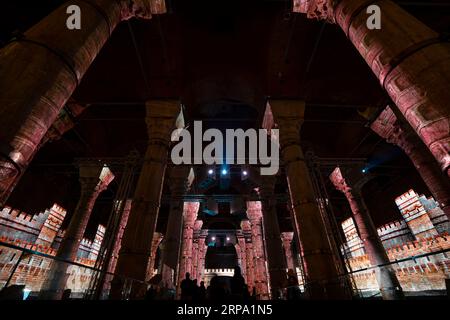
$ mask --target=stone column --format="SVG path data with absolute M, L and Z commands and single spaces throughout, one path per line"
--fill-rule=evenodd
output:
M 192 273 L 192 250 L 193 240 L 194 224 L 195 224 L 200 203 L 198 202 L 184 202 L 183 223 L 183 233 L 181 253 L 180 260 L 180 270 L 178 278 L 178 289 L 181 282 L 185 277 L 186 272 Z
M 166 167 L 171 134 L 175 127 L 176 119 L 180 112 L 180 105 L 178 101 L 168 100 L 155 100 L 147 102 L 147 115 L 146 119 L 149 139 L 144 161 L 135 191 L 130 214 L 123 238 L 116 270 L 117 275 L 112 284 L 112 297 L 119 300 L 122 296 L 122 287 L 125 281 L 125 277 L 140 281 L 146 281 L 147 267 L 151 251 L 152 240 L 156 225 L 159 209 L 164 176 Z M 131 292 L 131 299 L 140 297 L 145 291 L 142 283 L 134 281 Z
M 132 200 L 130 199 L 125 202 L 118 229 L 115 238 L 113 248 L 111 254 L 111 258 L 108 265 L 107 272 L 110 273 L 114 273 L 116 268 L 118 258 L 122 240 L 123 234 L 127 224 L 131 208 Z M 111 286 L 111 281 L 113 280 L 113 276 L 111 274 L 107 274 L 104 281 L 103 286 L 103 292 L 105 293 L 109 291 Z
M 183 208 L 184 204 L 183 197 L 185 193 L 191 185 L 193 178 L 193 172 L 190 168 L 182 166 L 173 167 L 169 175 L 169 187 L 171 191 L 171 201 L 169 215 L 164 240 L 162 244 L 161 265 L 162 282 L 169 288 L 175 288 L 176 281 L 179 267 L 179 262 L 182 232 L 183 212 Z
M 285 260 L 283 252 L 283 248 L 281 240 L 275 200 L 273 196 L 274 192 L 275 180 L 275 176 L 261 176 L 261 185 L 259 188 L 259 194 L 261 198 L 261 206 L 263 217 L 262 221 L 264 226 L 264 236 L 266 248 L 268 267 L 268 271 L 270 278 L 270 286 L 272 299 L 274 299 L 280 295 L 280 291 L 286 283 L 287 276 Z
M 250 293 L 255 285 L 255 271 L 254 264 L 253 245 L 251 241 L 251 226 L 250 221 L 246 220 L 241 220 L 241 228 L 244 234 L 244 243 L 246 258 L 246 263 L 247 283 Z
M 105 190 L 114 177 L 111 171 L 103 163 L 96 161 L 79 161 L 79 169 L 81 189 L 81 195 L 75 210 L 57 252 L 56 257 L 61 259 L 75 262 L 80 243 L 83 238 L 94 204 L 101 192 Z M 61 299 L 63 293 L 65 288 L 68 276 L 66 272 L 70 264 L 59 262 L 55 260 L 52 265 L 49 275 L 43 290 L 41 297 L 45 299 Z
M 371 125 L 371 129 L 388 142 L 396 145 L 402 149 L 408 156 L 414 165 L 433 196 L 447 216 L 450 220 L 450 181 L 442 173 L 436 164 L 435 159 L 429 153 L 429 152 L 416 135 L 408 131 L 397 118 L 391 108 L 388 105 L 383 112 L 379 116 Z
M 82 113 L 85 109 L 85 107 L 80 105 L 72 100 L 70 100 L 61 110 L 59 114 L 55 120 L 34 150 L 34 152 L 30 155 L 30 159 L 34 158 L 34 156 L 45 144 L 53 141 L 58 140 L 67 132 L 72 129 L 75 125 L 74 119 Z M 19 174 L 13 177 L 10 182 L 7 190 L 3 192 L 3 196 L 1 195 L 3 191 L 0 191 L 0 206 L 1 208 L 2 202 L 6 202 L 7 198 L 12 192 L 19 182 L 25 172 L 27 165 L 25 165 L 23 170 L 20 171 Z M 0 190 L 2 189 L 0 181 Z
M 390 0 L 343 0 L 339 1 L 329 0 L 294 0 L 294 11 L 307 13 L 310 18 L 325 19 L 330 22 L 337 23 L 343 30 L 367 63 L 398 108 L 432 153 L 440 165 L 445 174 L 450 175 L 450 109 L 448 105 L 450 98 L 450 43 L 445 41 L 439 34 L 428 27 Z M 367 26 L 368 15 L 366 10 L 369 5 L 376 5 L 380 8 L 381 18 L 381 30 L 370 30 Z
M 247 259 L 246 246 L 245 237 L 243 234 L 239 234 L 238 233 L 237 238 L 236 250 L 240 252 L 241 268 L 242 274 L 247 284 L 248 284 L 248 280 L 247 265 Z
M 156 255 L 157 250 L 160 244 L 163 239 L 163 235 L 159 232 L 155 232 L 153 236 L 151 250 L 150 258 L 149 259 L 147 271 L 146 281 L 149 281 L 153 276 L 155 263 Z
M 203 222 L 202 220 L 196 220 L 194 224 L 193 232 L 192 253 L 192 265 L 191 272 L 192 280 L 197 280 L 197 284 L 199 284 L 198 278 L 197 278 L 199 271 L 198 267 L 199 249 L 199 237 L 200 235 Z
M 266 111 L 266 117 L 273 117 L 273 121 L 266 121 L 270 126 L 271 122 L 278 125 L 281 151 L 281 159 L 284 164 L 294 216 L 294 224 L 301 243 L 305 272 L 306 283 L 305 290 L 309 297 L 315 299 L 334 298 L 348 298 L 350 293 L 339 277 L 338 269 L 335 263 L 334 255 L 327 237 L 326 228 L 324 224 L 316 201 L 308 171 L 300 144 L 300 128 L 303 121 L 305 105 L 303 101 L 285 100 L 271 100 Z
M 337 167 L 330 176 L 330 179 L 336 188 L 345 194 L 351 208 L 353 216 L 367 255 L 372 266 L 389 263 L 390 261 L 385 250 L 365 204 L 361 195 L 361 187 L 367 180 L 360 172 L 360 168 L 341 168 Z M 389 265 L 375 269 L 376 276 L 382 297 L 389 300 L 403 298 L 402 290 L 393 268 Z
M 207 234 L 207 231 L 203 230 L 202 231 L 198 240 L 198 248 L 199 252 L 198 254 L 197 273 L 196 277 L 199 281 L 202 281 L 204 273 L 205 265 L 205 259 L 207 251 L 207 247 L 205 243 L 206 238 Z
M 250 222 L 252 235 L 253 250 L 254 254 L 253 258 L 254 264 L 255 279 L 254 279 L 257 292 L 261 300 L 265 300 L 269 299 L 268 277 L 267 272 L 266 265 L 265 252 L 263 238 L 264 237 L 263 232 L 262 219 L 263 221 L 262 210 L 262 206 L 260 201 L 247 201 L 247 215 Z
M 164 0 L 73 0 L 65 3 L 33 27 L 0 50 L 0 206 L 5 203 L 12 189 L 10 187 L 27 167 L 43 137 L 58 115 L 61 109 L 69 99 L 89 67 L 115 28 L 121 21 L 136 17 L 149 19 L 154 14 L 165 13 Z M 69 16 L 66 12 L 68 5 L 78 5 L 82 13 L 82 25 L 80 30 L 68 30 L 66 22 Z
M 287 268 L 292 269 L 295 273 L 296 269 L 294 263 L 292 249 L 292 242 L 294 234 L 294 232 L 283 232 L 282 234 L 281 232 L 281 237 L 285 255 L 286 256 Z

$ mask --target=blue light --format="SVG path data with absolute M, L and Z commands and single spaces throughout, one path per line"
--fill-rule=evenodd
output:
M 222 175 L 226 175 L 227 174 L 227 170 L 225 169 L 222 170 Z
M 368 170 L 364 168 L 363 170 L 362 168 L 362 173 L 366 173 L 367 171 Z

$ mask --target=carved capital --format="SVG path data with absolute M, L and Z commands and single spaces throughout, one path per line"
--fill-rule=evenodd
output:
M 247 204 L 247 214 L 248 218 L 252 224 L 257 223 L 262 219 L 262 205 L 260 201 L 248 201 Z
M 182 196 L 190 187 L 193 181 L 194 177 L 193 169 L 185 166 L 176 166 L 171 169 L 169 176 L 169 188 L 172 193 L 172 197 Z
M 307 17 L 313 19 L 325 20 L 331 23 L 335 23 L 334 13 L 334 9 L 338 1 L 334 0 L 293 0 L 293 12 L 303 13 L 307 14 Z
M 105 190 L 114 178 L 114 174 L 110 170 L 108 167 L 101 162 L 97 161 L 82 160 L 77 163 L 79 167 L 79 180 L 81 184 L 83 194 L 84 193 L 99 193 Z
M 292 242 L 294 234 L 293 232 L 282 232 L 281 234 L 281 238 L 284 245 L 285 243 L 290 245 Z
M 300 130 L 304 120 L 305 102 L 300 100 L 272 100 L 267 104 L 266 113 L 271 115 L 273 118 L 273 123 L 272 125 L 280 130 L 280 136 L 279 138 L 281 147 L 291 144 L 300 144 Z M 270 125 L 270 121 L 266 121 L 266 125 Z
M 359 165 L 354 167 L 349 167 L 343 168 L 337 167 L 331 174 L 329 178 L 337 190 L 341 191 L 348 197 L 351 195 L 360 194 L 362 186 L 370 180 L 371 176 L 366 174 L 362 174 Z
M 120 0 L 122 7 L 122 19 L 125 20 L 135 17 L 145 19 L 150 19 L 153 14 L 162 14 L 166 12 L 165 0 Z
M 193 228 L 196 220 L 200 204 L 199 202 L 185 202 L 184 205 L 184 209 L 183 213 L 185 226 L 190 227 L 188 228 Z
M 149 139 L 149 143 L 160 143 L 168 146 L 170 142 L 170 136 L 172 132 L 176 127 L 176 121 L 181 113 L 181 106 L 179 101 L 175 100 L 151 100 L 146 103 L 146 121 Z
M 371 129 L 381 137 L 385 139 L 389 143 L 396 145 L 405 151 L 409 156 L 414 146 L 414 142 L 412 142 L 408 133 L 404 131 L 400 123 L 391 108 L 388 105 L 385 109 L 371 125 Z
M 249 220 L 242 220 L 240 225 L 242 230 L 245 232 L 246 230 L 246 232 L 250 232 L 251 230 L 251 224 Z

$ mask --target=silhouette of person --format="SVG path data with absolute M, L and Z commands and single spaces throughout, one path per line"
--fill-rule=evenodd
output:
M 210 284 L 209 288 L 208 286 L 209 299 L 215 302 L 218 301 L 223 301 L 226 297 L 227 292 L 223 285 L 224 284 L 221 284 L 217 275 L 216 275 L 211 279 Z
M 206 289 L 204 281 L 201 281 L 200 284 L 199 289 L 198 287 L 199 295 L 198 293 L 199 299 L 200 301 L 204 301 L 206 298 Z
M 193 282 L 190 278 L 190 274 L 188 271 L 185 275 L 185 279 L 183 279 L 180 285 L 181 291 L 181 299 L 184 300 L 192 300 L 193 296 L 194 286 Z
M 298 279 L 296 273 L 291 269 L 288 270 L 287 289 L 286 295 L 287 300 L 299 300 L 301 297 L 301 292 L 299 288 Z
M 147 300 L 155 300 L 157 293 L 157 291 L 153 286 L 152 284 L 147 291 L 144 299 Z
M 234 270 L 234 274 L 231 280 L 230 287 L 231 285 L 231 294 L 236 297 L 243 298 L 244 294 L 245 286 L 245 281 L 241 273 L 241 270 L 239 266 L 236 266 Z

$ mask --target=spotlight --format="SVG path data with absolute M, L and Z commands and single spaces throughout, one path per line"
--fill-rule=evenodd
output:
M 226 240 L 229 241 L 230 241 L 230 237 L 227 237 Z
M 211 175 L 215 172 L 211 169 L 209 169 L 208 172 L 209 175 Z
M 217 240 L 216 239 L 216 237 L 214 236 L 210 239 L 213 241 Z
M 243 175 L 246 176 L 248 175 L 248 172 L 247 171 L 243 171 Z
M 222 173 L 221 171 L 222 175 L 226 175 L 228 171 L 226 169 L 222 169 Z
M 361 170 L 363 174 L 364 173 L 367 173 L 367 169 L 365 168 Z

